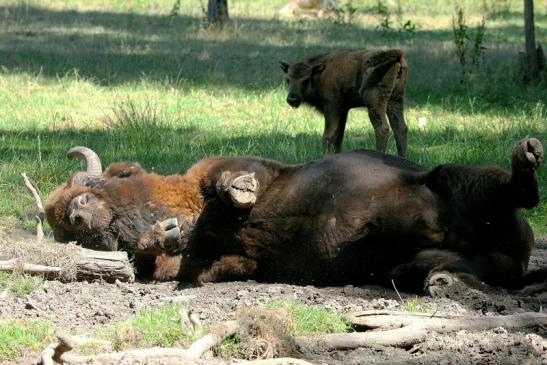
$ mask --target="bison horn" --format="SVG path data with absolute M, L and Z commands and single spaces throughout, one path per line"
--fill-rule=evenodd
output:
M 94 176 L 100 176 L 102 173 L 102 168 L 100 159 L 98 155 L 92 150 L 86 147 L 81 146 L 77 146 L 70 149 L 67 154 L 67 159 L 72 159 L 76 157 L 80 157 L 84 159 L 86 164 L 86 172 Z

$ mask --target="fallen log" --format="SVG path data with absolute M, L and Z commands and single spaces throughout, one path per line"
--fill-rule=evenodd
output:
M 302 348 L 314 348 L 319 346 L 324 350 L 349 349 L 361 347 L 367 347 L 377 345 L 407 348 L 424 341 L 428 332 L 447 333 L 464 329 L 478 331 L 501 327 L 508 329 L 534 326 L 547 324 L 547 313 L 538 313 L 530 312 L 504 316 L 489 317 L 471 316 L 434 316 L 430 314 L 386 311 L 372 311 L 357 314 L 350 317 L 350 322 L 356 327 L 376 329 L 389 328 L 385 330 L 347 333 L 339 333 L 305 336 L 296 337 L 296 342 Z
M 118 251 L 111 252 L 91 250 L 79 247 L 68 259 L 73 262 L 65 268 L 57 266 L 42 265 L 25 262 L 19 259 L 13 259 L 0 261 L 0 271 L 24 273 L 32 275 L 40 275 L 50 279 L 59 279 L 65 281 L 81 281 L 85 280 L 89 281 L 100 280 L 113 283 L 117 280 L 123 282 L 133 282 L 135 278 L 134 269 L 132 265 L 129 261 L 127 253 Z

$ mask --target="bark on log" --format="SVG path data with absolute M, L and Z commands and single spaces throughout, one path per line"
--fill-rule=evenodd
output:
M 114 282 L 118 280 L 122 282 L 133 282 L 135 278 L 134 270 L 133 266 L 129 263 L 128 254 L 125 252 L 117 251 L 111 252 L 91 250 L 82 248 L 80 257 L 76 264 L 76 280 L 94 280 L 101 279 L 108 282 Z
M 49 279 L 53 279 L 60 278 L 65 281 L 76 280 L 80 281 L 87 280 L 87 281 L 100 280 L 113 283 L 117 280 L 123 282 L 133 282 L 135 278 L 134 269 L 129 261 L 127 253 L 118 251 L 114 252 L 98 251 L 81 248 L 76 256 L 69 258 L 75 262 L 74 267 L 69 270 L 72 272 L 65 272 L 61 267 L 53 266 L 40 265 L 22 262 L 15 259 L 4 261 L 0 261 L 0 271 L 17 272 L 25 273 L 33 275 L 41 275 Z
M 376 331 L 345 333 L 338 333 L 321 335 L 301 336 L 296 338 L 297 344 L 303 348 L 313 348 L 319 346 L 324 350 L 347 349 L 377 345 L 400 347 L 408 347 L 424 341 L 428 332 L 434 331 L 440 333 L 446 333 L 464 329 L 480 331 L 499 327 L 503 327 L 507 329 L 527 327 L 547 324 L 547 313 L 534 313 L 530 312 L 506 316 L 492 317 L 453 316 L 436 317 L 428 314 L 419 314 L 400 312 L 364 312 L 357 316 L 353 316 L 350 320 L 353 325 L 372 328 L 392 328 L 396 326 L 401 328 Z

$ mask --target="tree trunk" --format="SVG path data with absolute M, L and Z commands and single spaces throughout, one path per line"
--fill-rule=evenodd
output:
M 538 53 L 535 46 L 534 14 L 533 5 L 533 0 L 524 0 L 524 18 L 525 40 L 526 57 L 525 70 L 525 82 L 529 82 L 536 79 L 539 75 L 538 57 Z
M 208 19 L 209 23 L 213 24 L 217 24 L 221 26 L 229 19 L 228 12 L 228 0 L 208 0 Z

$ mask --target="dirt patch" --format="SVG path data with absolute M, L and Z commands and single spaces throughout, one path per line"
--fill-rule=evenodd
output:
M 77 282 L 64 284 L 57 281 L 49 281 L 24 299 L 8 297 L 0 300 L 0 318 L 51 318 L 57 332 L 84 334 L 119 321 L 143 308 L 156 306 L 174 301 L 186 301 L 203 322 L 213 323 L 234 318 L 235 309 L 241 305 L 253 307 L 275 299 L 291 299 L 304 304 L 331 308 L 342 314 L 366 310 L 404 310 L 404 306 L 393 290 L 375 286 L 357 287 L 352 286 L 319 288 L 311 286 L 298 286 L 282 284 L 260 284 L 252 281 L 208 284 L 202 287 L 179 288 L 177 282 L 117 284 Z M 516 331 L 508 331 L 502 328 L 477 333 L 465 331 L 449 334 L 431 333 L 425 342 L 411 349 L 398 349 L 379 346 L 349 351 L 307 353 L 302 356 L 316 364 L 442 364 L 479 363 L 492 364 L 547 363 L 547 329 L 538 327 Z M 444 297 L 437 298 L 421 295 L 401 293 L 404 301 L 418 301 L 432 313 L 447 314 L 459 314 L 464 313 L 486 316 L 512 314 L 527 311 L 537 311 L 545 305 L 545 296 L 520 297 L 503 290 L 497 290 L 488 294 L 463 287 L 456 287 Z M 547 245 L 542 242 L 531 261 L 531 267 L 547 266 Z M 12 363 L 21 363 L 22 358 Z M 24 362 L 30 358 L 27 353 Z

